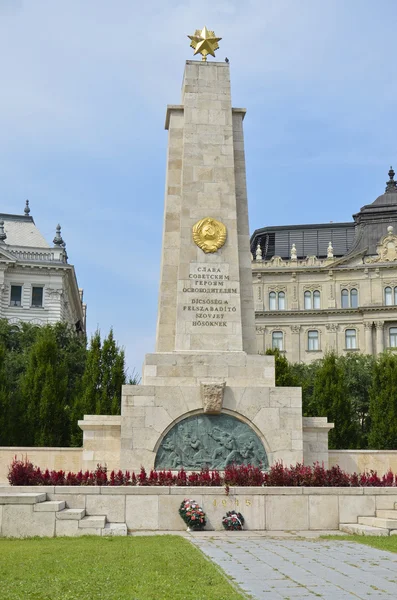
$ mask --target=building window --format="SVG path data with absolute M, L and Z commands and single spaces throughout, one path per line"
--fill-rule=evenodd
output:
M 32 287 L 32 307 L 42 307 L 43 305 L 43 287 Z
M 350 307 L 353 308 L 357 308 L 358 306 L 358 293 L 357 289 L 354 288 L 350 290 Z
M 273 291 L 269 293 L 269 309 L 272 310 L 285 310 L 285 293 L 281 291 L 277 293 Z
M 272 310 L 276 310 L 276 293 L 274 292 L 270 292 L 269 297 L 269 309 Z
M 397 305 L 397 286 L 393 289 L 389 286 L 387 286 L 384 291 L 384 304 L 387 306 Z
M 341 294 L 341 304 L 342 308 L 357 308 L 358 306 L 358 292 L 356 288 L 351 288 L 350 292 L 346 289 L 342 289 Z
M 309 291 L 305 291 L 304 294 L 304 308 L 307 310 L 312 308 L 312 299 L 311 292 Z
M 21 306 L 22 292 L 22 286 L 18 285 L 11 285 L 10 304 L 12 306 Z
M 305 291 L 304 294 L 304 307 L 306 310 L 314 308 L 315 309 L 320 309 L 320 292 L 317 290 L 313 292 L 313 293 L 309 291 Z
M 309 330 L 308 333 L 308 350 L 310 351 L 314 351 L 319 350 L 319 334 L 317 330 Z
M 357 347 L 357 341 L 356 330 L 354 329 L 346 329 L 345 334 L 345 346 L 347 350 L 356 349 Z
M 272 349 L 278 349 L 279 351 L 283 351 L 283 332 L 279 331 L 273 331 L 272 334 Z
M 314 309 L 320 309 L 320 292 L 316 290 L 316 291 L 313 292 L 313 305 Z
M 285 308 L 285 293 L 283 292 L 279 292 L 278 297 L 278 310 L 284 310 Z
M 343 289 L 341 293 L 341 304 L 342 308 L 348 308 L 349 306 L 349 294 L 347 289 Z
M 389 346 L 392 348 L 397 348 L 397 327 L 391 327 L 389 330 Z

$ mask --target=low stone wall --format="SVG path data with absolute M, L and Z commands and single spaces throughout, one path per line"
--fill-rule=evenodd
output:
M 226 497 L 225 488 L 171 487 L 90 487 L 43 486 L 39 487 L 14 487 L 0 488 L 0 493 L 29 492 L 46 492 L 48 500 L 65 500 L 68 508 L 84 508 L 87 515 L 105 515 L 109 523 L 125 523 L 130 530 L 178 531 L 186 528 L 178 513 L 179 505 L 185 497 L 193 498 L 202 506 L 207 515 L 207 530 L 222 530 L 221 521 L 227 510 L 239 510 L 246 520 L 245 528 L 249 530 L 270 531 L 295 530 L 337 530 L 340 523 L 356 523 L 359 516 L 375 516 L 376 509 L 391 509 L 397 501 L 397 488 L 280 488 L 238 487 L 230 489 L 230 494 Z M 49 535 L 40 532 L 44 519 L 54 519 L 53 513 L 35 513 L 31 507 L 21 512 L 21 507 L 3 506 L 0 511 L 0 525 L 4 529 L 1 520 L 7 518 L 7 531 L 11 532 L 12 515 L 15 511 L 15 531 L 21 531 L 21 514 L 26 519 L 40 518 L 37 529 L 37 535 Z M 52 524 L 45 530 L 51 531 Z
M 329 467 L 339 465 L 341 469 L 349 473 L 368 472 L 372 470 L 376 471 L 381 475 L 385 474 L 391 469 L 393 473 L 397 473 L 397 450 L 329 450 L 328 457 L 328 463 Z
M 72 471 L 77 472 L 82 468 L 82 448 L 70 448 L 20 447 L 0 447 L 0 483 L 3 484 L 7 483 L 7 477 L 9 466 L 16 455 L 19 460 L 26 457 L 34 464 L 43 469 Z

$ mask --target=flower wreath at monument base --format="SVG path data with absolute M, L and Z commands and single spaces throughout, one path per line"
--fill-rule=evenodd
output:
M 226 516 L 223 517 L 222 522 L 224 529 L 229 530 L 242 530 L 244 523 L 244 518 L 241 513 L 240 513 L 233 510 L 226 513 Z
M 179 509 L 179 513 L 182 518 L 185 522 L 187 526 L 187 531 L 193 530 L 198 531 L 203 530 L 206 524 L 206 516 L 203 510 L 198 503 L 193 500 L 188 499 L 184 499 L 181 504 Z

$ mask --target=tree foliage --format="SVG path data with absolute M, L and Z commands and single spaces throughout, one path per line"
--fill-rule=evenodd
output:
M 314 377 L 313 396 L 313 407 L 316 411 L 318 416 L 324 416 L 328 418 L 328 421 L 334 423 L 335 427 L 329 432 L 329 448 L 354 448 L 356 444 L 356 424 L 353 416 L 352 403 L 348 393 L 348 388 L 346 379 L 339 360 L 335 353 L 330 353 L 325 356 L 316 372 Z
M 265 353 L 275 355 L 276 386 L 297 386 L 302 388 L 302 408 L 303 416 L 325 416 L 336 425 L 329 435 L 330 448 L 347 449 L 352 448 L 397 449 L 397 355 L 387 352 L 375 357 L 352 352 L 342 356 L 338 356 L 332 353 L 309 364 L 291 363 L 277 350 L 269 350 Z
M 76 422 L 86 414 L 120 414 L 121 388 L 126 381 L 126 373 L 124 352 L 115 342 L 112 329 L 102 343 L 99 330 L 93 335 L 88 348 L 85 339 L 76 335 L 70 327 L 61 323 L 40 327 L 29 324 L 12 325 L 5 320 L 0 320 L 0 446 L 59 446 L 80 445 L 82 438 L 82 433 Z
M 370 447 L 377 449 L 397 449 L 397 357 L 393 354 L 386 352 L 377 360 L 374 366 L 372 380 L 372 385 L 370 391 L 370 414 L 371 426 L 369 434 L 369 441 Z

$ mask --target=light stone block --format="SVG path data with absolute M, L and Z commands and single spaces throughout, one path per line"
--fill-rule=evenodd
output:
M 160 498 L 158 507 L 159 513 L 159 530 L 186 531 L 187 527 L 178 512 L 182 501 L 188 496 L 185 495 L 174 495 L 170 496 L 164 496 Z M 201 495 L 197 496 L 196 495 L 191 499 L 195 499 L 202 506 L 202 499 Z
M 338 497 L 331 495 L 314 495 L 309 497 L 309 530 L 337 530 L 339 527 L 339 523 L 344 521 L 340 521 L 339 514 Z
M 78 521 L 74 520 L 56 520 L 55 527 L 55 537 L 61 537 L 65 536 L 70 537 L 74 537 L 80 535 L 80 530 L 78 526 Z
M 0 495 L 0 504 L 7 505 L 33 505 L 40 502 L 44 502 L 46 499 L 46 493 L 19 493 L 7 492 Z
M 157 495 L 149 496 L 143 495 L 141 496 L 126 496 L 126 517 L 125 521 L 129 530 L 159 530 L 159 498 Z
M 85 510 L 87 515 L 105 515 L 109 522 L 122 523 L 125 521 L 125 495 L 117 495 L 107 496 L 102 494 L 99 496 L 88 496 Z
M 33 505 L 4 505 L 2 512 L 2 520 L 1 535 L 4 537 L 14 537 L 19 538 L 39 536 L 40 537 L 54 537 L 55 531 L 55 512 L 34 512 Z
M 397 494 L 395 495 L 390 495 L 386 496 L 376 495 L 375 497 L 376 505 L 376 509 L 382 509 L 380 510 L 387 509 L 394 509 L 395 507 L 395 503 L 397 503 Z
M 294 496 L 286 495 L 284 496 L 268 496 L 266 499 L 266 530 L 273 531 L 292 530 L 296 531 L 309 529 L 308 497 L 302 496 Z
M 338 499 L 339 505 L 339 515 L 340 523 L 358 523 L 358 516 L 375 516 L 376 504 L 375 496 L 355 496 L 339 495 Z

